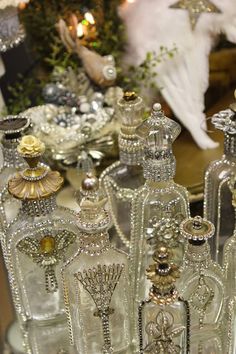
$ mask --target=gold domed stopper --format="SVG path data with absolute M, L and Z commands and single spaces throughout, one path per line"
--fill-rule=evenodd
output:
M 210 238 L 214 235 L 215 229 L 214 225 L 209 221 L 205 219 L 204 219 L 200 216 L 195 216 L 194 218 L 190 218 L 186 219 L 181 223 L 180 227 L 180 231 L 183 237 L 184 237 L 189 240 L 198 241 L 205 241 Z
M 123 98 L 126 102 L 135 101 L 133 100 L 137 99 L 138 96 L 137 95 L 134 91 L 127 91 L 125 92 L 124 93 Z
M 180 275 L 179 267 L 176 265 L 170 262 L 170 260 L 172 253 L 170 250 L 165 247 L 159 247 L 155 253 L 154 252 L 153 258 L 155 262 L 154 264 L 150 265 L 146 272 L 147 278 L 151 281 L 155 288 L 159 289 L 161 292 L 168 289 L 173 286 L 176 280 Z
M 61 187 L 64 181 L 63 177 L 56 171 L 51 171 L 48 166 L 42 165 L 38 165 L 40 158 L 45 150 L 45 145 L 39 139 L 32 135 L 28 135 L 23 137 L 20 142 L 17 148 L 19 154 L 25 159 L 29 166 L 25 170 L 15 174 L 8 182 L 8 187 L 9 193 L 13 195 L 16 198 L 24 200 L 36 200 L 49 197 L 57 192 Z

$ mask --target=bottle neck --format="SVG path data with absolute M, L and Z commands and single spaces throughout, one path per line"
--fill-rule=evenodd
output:
M 79 240 L 80 242 L 80 246 L 81 252 L 87 254 L 91 256 L 97 256 L 107 251 L 111 246 L 108 233 L 107 230 L 105 230 L 100 232 L 88 233 L 84 231 L 81 232 Z
M 24 165 L 24 161 L 22 157 L 20 157 L 17 151 L 17 146 L 19 143 L 18 139 L 7 139 L 3 138 L 2 140 L 2 144 L 4 161 L 4 166 L 7 167 L 19 167 Z
M 230 157 L 232 157 L 236 158 L 236 135 L 230 135 L 226 133 L 225 132 L 224 145 L 224 152 L 225 156 Z
M 22 216 L 39 217 L 39 216 L 50 215 L 56 208 L 56 199 L 55 195 L 51 196 L 52 197 L 42 199 L 34 200 L 23 200 L 22 203 L 21 212 Z
M 141 165 L 143 157 L 143 149 L 142 145 L 137 138 L 135 134 L 131 134 L 130 130 L 128 135 L 126 131 L 125 131 L 121 129 L 121 132 L 120 132 L 118 141 L 119 145 L 119 150 L 120 162 L 126 165 L 136 166 L 137 165 Z
M 209 265 L 212 260 L 211 258 L 209 245 L 207 241 L 195 241 L 189 240 L 187 244 L 187 245 L 184 257 L 184 261 L 185 265 L 190 266 L 195 270 L 199 270 L 199 268 L 203 266 L 206 269 Z
M 162 291 L 154 286 L 150 289 L 149 296 L 150 300 L 155 303 L 159 305 L 165 305 L 173 303 L 178 300 L 179 294 L 174 284 L 171 284 L 169 288 L 164 291 Z
M 165 159 L 155 160 L 156 159 L 151 159 L 146 156 L 144 157 L 143 164 L 144 178 L 151 181 L 158 182 L 166 182 L 170 180 L 172 180 L 175 175 L 176 169 L 176 160 L 173 154 L 171 156 Z

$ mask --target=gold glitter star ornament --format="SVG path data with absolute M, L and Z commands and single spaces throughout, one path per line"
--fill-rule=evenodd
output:
M 221 13 L 220 9 L 209 0 L 180 0 L 170 6 L 170 8 L 188 10 L 192 29 L 193 30 L 194 30 L 196 26 L 198 20 L 202 13 Z

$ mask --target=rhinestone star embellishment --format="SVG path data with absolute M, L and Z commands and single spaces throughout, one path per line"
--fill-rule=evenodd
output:
M 174 4 L 170 6 L 170 8 L 187 10 L 189 13 L 190 20 L 192 29 L 194 30 L 196 26 L 198 20 L 202 13 L 221 13 L 220 9 L 209 0 L 179 0 Z

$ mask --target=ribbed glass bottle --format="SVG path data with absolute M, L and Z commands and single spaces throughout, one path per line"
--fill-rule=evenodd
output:
M 188 242 L 186 246 L 183 265 L 181 269 L 181 274 L 180 278 L 177 282 L 177 288 L 181 296 L 189 302 L 191 319 L 191 352 L 195 353 L 208 353 L 212 351 L 215 345 L 215 337 L 221 343 L 220 333 L 225 307 L 225 303 L 224 299 L 225 293 L 223 272 L 220 266 L 211 259 L 210 248 L 207 240 L 213 236 L 215 229 L 212 223 L 198 216 L 194 218 L 190 218 L 183 221 L 180 226 L 182 235 Z M 216 353 L 221 353 L 221 351 L 216 351 Z
M 146 181 L 144 186 L 139 188 L 135 196 L 132 201 L 132 213 L 131 256 L 132 267 L 131 271 L 133 283 L 133 287 L 136 305 L 143 299 L 148 296 L 149 289 L 151 285 L 149 280 L 145 276 L 145 271 L 152 261 L 152 256 L 156 249 L 161 245 L 165 245 L 172 249 L 173 258 L 177 264 L 182 263 L 183 251 L 183 241 L 180 235 L 179 228 L 180 222 L 189 215 L 189 203 L 187 190 L 174 182 L 173 178 L 175 174 L 175 158 L 172 151 L 172 144 L 179 134 L 181 130 L 179 124 L 165 116 L 159 104 L 155 104 L 150 118 L 139 126 L 136 131 L 144 147 L 144 160 L 143 164 L 144 174 Z
M 211 162 L 205 173 L 204 216 L 205 218 L 213 223 L 215 227 L 215 235 L 210 241 L 213 258 L 221 264 L 223 252 L 223 246 L 225 241 L 229 235 L 232 235 L 234 228 L 234 212 L 231 201 L 231 193 L 227 183 L 231 175 L 236 173 L 236 103 L 233 103 L 228 110 L 221 111 L 212 117 L 212 122 L 215 127 L 224 132 L 224 153 L 221 159 Z
M 19 139 L 29 126 L 30 122 L 28 118 L 20 116 L 8 116 L 0 121 L 0 131 L 3 135 L 1 140 L 0 155 L 0 222 L 2 230 L 6 227 L 7 223 L 11 221 L 17 214 L 19 210 L 20 206 L 20 202 L 11 196 L 8 192 L 7 185 L 9 177 L 25 164 L 23 159 L 19 155 L 16 148 L 18 143 Z
M 175 353 L 188 354 L 190 346 L 190 318 L 188 302 L 181 299 L 175 286 L 175 281 L 180 275 L 179 268 L 170 261 L 170 254 L 166 247 L 160 247 L 155 253 L 153 257 L 155 263 L 149 266 L 146 272 L 147 278 L 151 281 L 152 285 L 149 292 L 149 297 L 140 303 L 139 310 L 139 338 L 140 348 L 139 353 L 143 354 L 146 353 Z
M 69 351 L 69 337 L 66 325 L 66 318 L 60 274 L 61 264 L 78 248 L 77 241 L 78 229 L 75 216 L 69 209 L 57 207 L 55 197 L 63 182 L 63 179 L 58 172 L 52 171 L 46 166 L 38 162 L 45 148 L 43 143 L 33 136 L 25 136 L 21 140 L 17 150 L 27 162 L 29 167 L 15 174 L 8 182 L 8 189 L 10 194 L 22 202 L 22 206 L 16 219 L 10 223 L 6 231 L 6 241 L 7 249 L 6 264 L 15 308 L 24 338 L 25 353 L 30 354 L 57 354 L 60 350 Z
M 76 254 L 70 258 L 63 268 L 62 273 L 63 278 L 65 299 L 71 336 L 71 341 L 75 347 L 76 353 L 91 354 L 133 354 L 132 347 L 131 328 L 130 323 L 132 318 L 131 305 L 131 296 L 129 280 L 129 268 L 127 255 L 121 251 L 117 250 L 111 246 L 109 239 L 108 231 L 111 221 L 109 212 L 105 210 L 105 205 L 107 201 L 102 192 L 98 187 L 98 180 L 92 176 L 88 176 L 82 183 L 80 206 L 80 211 L 78 215 L 78 223 L 80 230 L 80 236 L 81 244 L 80 248 Z
M 130 241 L 130 224 L 131 204 L 135 191 L 144 183 L 143 172 L 141 164 L 143 155 L 143 148 L 135 134 L 136 127 L 142 122 L 144 107 L 142 99 L 132 92 L 126 92 L 121 100 L 118 101 L 118 108 L 121 126 L 119 137 L 119 151 L 120 159 L 107 168 L 102 174 L 100 179 L 105 188 L 108 198 L 114 226 L 114 230 L 111 229 L 110 233 L 112 237 L 112 242 L 116 247 L 129 253 Z

